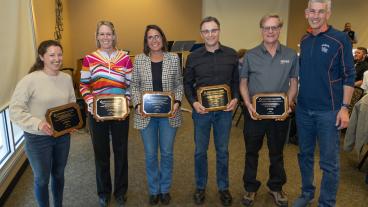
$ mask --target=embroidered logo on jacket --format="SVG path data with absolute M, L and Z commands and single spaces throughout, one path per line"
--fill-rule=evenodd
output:
M 321 47 L 321 52 L 326 53 L 327 53 L 330 46 L 327 44 L 322 44 Z
M 289 64 L 290 62 L 290 60 L 286 59 L 287 60 L 281 59 L 280 62 L 280 64 Z

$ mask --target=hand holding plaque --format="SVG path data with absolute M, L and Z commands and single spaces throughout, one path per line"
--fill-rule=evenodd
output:
M 173 113 L 174 107 L 173 109 L 174 101 L 174 94 L 170 92 L 148 91 L 150 92 L 144 92 L 142 96 L 142 102 L 141 113 L 146 116 L 155 117 L 170 117 Z
M 53 129 L 53 135 L 54 137 L 58 137 L 65 134 L 77 129 L 82 128 L 83 124 L 82 118 L 80 110 L 79 105 L 75 103 L 70 103 L 68 104 L 48 109 L 46 113 L 46 121 L 50 124 L 52 129 Z
M 227 108 L 227 104 L 230 102 L 231 98 L 231 92 L 230 87 L 224 84 L 222 85 L 218 85 L 201 87 L 197 89 L 197 96 L 199 103 L 200 103 L 205 107 L 207 111 L 215 111 L 224 110 Z
M 98 95 L 94 97 L 93 108 L 93 114 L 95 118 L 96 119 L 101 121 L 108 120 L 117 120 L 121 119 L 124 120 L 129 114 L 129 108 L 127 98 L 123 95 Z
M 284 93 L 258 93 L 253 96 L 252 104 L 254 109 L 256 110 L 256 113 L 252 115 L 258 119 L 270 119 L 283 120 L 287 118 L 288 116 L 289 104 L 287 95 Z

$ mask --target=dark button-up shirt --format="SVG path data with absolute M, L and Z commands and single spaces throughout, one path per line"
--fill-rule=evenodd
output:
M 185 94 L 190 104 L 193 104 L 197 99 L 196 90 L 200 87 L 207 86 L 224 84 L 228 85 L 231 89 L 232 94 L 232 98 L 239 98 L 239 83 L 238 60 L 235 50 L 231 48 L 221 45 L 219 49 L 214 52 L 207 51 L 205 47 L 200 48 L 196 50 L 189 55 L 187 59 L 184 75 L 184 84 Z

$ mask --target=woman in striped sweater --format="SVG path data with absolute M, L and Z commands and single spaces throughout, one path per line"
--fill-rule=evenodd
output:
M 82 65 L 80 87 L 80 91 L 88 107 L 89 115 L 90 130 L 95 157 L 97 190 L 100 206 L 107 206 L 110 200 L 112 189 L 110 170 L 110 135 L 112 142 L 112 146 L 114 154 L 115 173 L 114 186 L 114 196 L 118 204 L 123 205 L 126 200 L 126 195 L 128 184 L 128 173 L 127 144 L 129 124 L 129 118 L 116 120 L 97 121 L 92 114 L 92 104 L 95 96 L 103 94 L 115 94 L 124 95 L 130 100 L 129 90 L 132 68 L 132 64 L 130 58 L 127 53 L 116 48 L 116 35 L 114 27 L 112 23 L 108 21 L 101 21 L 97 24 L 96 35 L 96 41 L 98 49 L 84 58 Z

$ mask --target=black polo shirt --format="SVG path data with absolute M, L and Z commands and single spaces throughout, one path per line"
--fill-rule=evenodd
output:
M 368 70 L 368 63 L 365 61 L 360 61 L 355 63 L 356 75 L 355 81 L 359 81 L 363 80 L 363 76 L 364 72 Z

